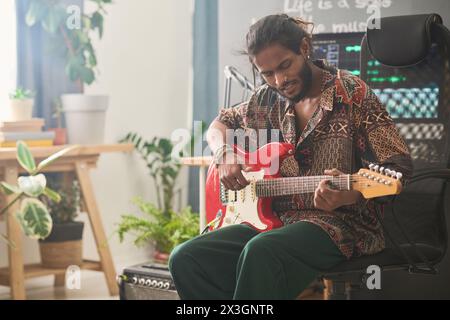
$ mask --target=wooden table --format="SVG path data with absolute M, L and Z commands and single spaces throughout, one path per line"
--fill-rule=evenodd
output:
M 205 199 L 206 191 L 206 168 L 211 164 L 212 160 L 212 156 L 207 156 L 205 157 L 184 157 L 180 160 L 183 165 L 190 166 L 199 167 L 199 208 L 200 234 L 206 226 L 206 203 Z
M 84 269 L 100 271 L 105 274 L 107 284 L 111 295 L 118 295 L 118 288 L 116 282 L 116 274 L 111 254 L 103 227 L 99 210 L 95 199 L 94 192 L 88 170 L 96 167 L 99 156 L 103 153 L 120 152 L 131 152 L 134 148 L 132 144 L 113 144 L 109 145 L 83 145 L 73 150 L 48 166 L 41 172 L 64 172 L 64 178 L 70 180 L 76 177 L 80 185 L 83 207 L 88 215 L 101 261 L 92 261 L 84 260 L 80 268 Z M 19 224 L 13 215 L 18 209 L 19 204 L 17 203 L 6 213 L 7 234 L 9 239 L 15 246 L 8 246 L 9 267 L 0 268 L 0 284 L 11 287 L 11 294 L 13 299 L 26 299 L 24 280 L 30 278 L 49 275 L 55 275 L 55 286 L 61 286 L 65 284 L 65 269 L 48 269 L 38 264 L 24 265 L 22 250 L 22 231 Z M 15 185 L 19 175 L 26 172 L 20 166 L 16 158 L 16 148 L 0 148 L 0 180 Z M 53 146 L 51 147 L 35 147 L 30 149 L 37 163 L 67 146 Z M 8 202 L 12 200 L 14 195 L 4 197 Z

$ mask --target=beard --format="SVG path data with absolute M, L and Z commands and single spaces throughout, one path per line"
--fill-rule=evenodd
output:
M 300 92 L 296 95 L 293 97 L 286 97 L 283 93 L 282 91 L 278 90 L 279 94 L 280 94 L 289 100 L 295 103 L 297 103 L 303 99 L 307 94 L 311 88 L 312 84 L 312 70 L 310 66 L 306 63 L 305 64 L 303 68 L 299 73 L 298 76 L 301 79 L 302 83 L 302 88 Z

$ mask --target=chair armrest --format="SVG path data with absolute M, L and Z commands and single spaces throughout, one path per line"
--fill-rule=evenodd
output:
M 424 170 L 412 176 L 408 183 L 411 183 L 431 178 L 439 179 L 450 180 L 450 169 L 431 169 L 429 170 Z

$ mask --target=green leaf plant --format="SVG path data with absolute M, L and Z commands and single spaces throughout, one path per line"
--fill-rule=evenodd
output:
M 68 147 L 52 155 L 37 165 L 28 146 L 22 141 L 18 141 L 16 145 L 18 164 L 29 174 L 18 177 L 17 185 L 12 185 L 6 182 L 0 182 L 0 190 L 8 196 L 14 196 L 12 200 L 0 209 L 0 215 L 6 214 L 16 202 L 20 202 L 19 210 L 14 213 L 14 217 L 18 220 L 25 235 L 33 239 L 44 239 L 50 234 L 52 227 L 52 220 L 47 207 L 38 197 L 44 196 L 58 203 L 62 199 L 57 192 L 47 187 L 47 183 L 45 175 L 40 172 L 51 163 L 67 153 L 77 148 L 77 145 Z M 0 238 L 7 240 L 6 235 L 1 235 Z
M 76 6 L 70 6 L 66 1 L 56 0 L 30 0 L 27 7 L 26 22 L 28 26 L 41 25 L 44 30 L 50 34 L 51 38 L 51 48 L 54 53 L 65 58 L 65 70 L 70 80 L 76 83 L 82 89 L 84 84 L 92 84 L 96 78 L 97 57 L 92 43 L 93 35 L 97 34 L 100 39 L 103 37 L 104 23 L 104 16 L 107 12 L 104 6 L 111 4 L 113 0 L 89 0 L 94 3 L 96 8 L 94 12 L 88 14 Z
M 139 198 L 134 198 L 133 203 L 140 209 L 141 215 L 126 214 L 122 216 L 117 230 L 121 243 L 124 239 L 125 234 L 129 234 L 134 237 L 134 243 L 139 246 L 153 240 L 156 250 L 165 253 L 170 253 L 174 246 L 198 235 L 199 227 L 199 213 L 193 213 L 189 207 L 176 211 L 173 207 L 174 197 L 180 190 L 175 191 L 177 179 L 181 168 L 180 162 L 173 158 L 174 146 L 170 139 L 154 137 L 150 140 L 146 140 L 137 133 L 130 132 L 120 142 L 133 144 L 136 150 L 144 161 L 155 186 L 156 194 L 156 204 L 148 203 Z M 200 131 L 193 135 L 180 152 L 180 156 L 186 151 L 190 154 L 198 137 L 202 136 L 205 131 L 206 126 L 202 123 Z

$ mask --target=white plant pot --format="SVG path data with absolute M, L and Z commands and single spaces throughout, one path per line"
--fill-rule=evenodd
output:
M 104 143 L 104 132 L 106 112 L 108 106 L 109 100 L 108 96 L 95 95 L 71 94 L 67 94 L 61 96 L 63 109 L 65 116 L 67 131 L 67 139 L 69 144 L 100 144 Z
M 33 109 L 34 101 L 33 99 L 26 99 L 22 100 L 16 99 L 11 99 L 10 102 L 10 120 L 13 121 L 22 121 L 31 120 L 32 118 L 32 113 Z

